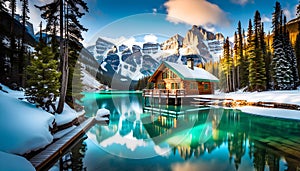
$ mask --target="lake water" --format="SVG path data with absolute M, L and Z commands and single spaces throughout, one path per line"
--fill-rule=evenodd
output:
M 97 124 L 90 129 L 87 133 L 87 139 L 83 140 L 72 149 L 72 153 L 69 157 L 73 158 L 73 168 L 75 164 L 77 169 L 98 170 L 128 170 L 132 171 L 139 170 L 157 170 L 161 171 L 165 170 L 184 171 L 231 171 L 236 170 L 245 171 L 249 170 L 268 171 L 300 170 L 300 121 L 285 120 L 258 116 L 243 113 L 237 110 L 218 108 L 194 107 L 190 106 L 174 107 L 160 106 L 143 108 L 143 99 L 140 93 L 134 93 L 120 92 L 116 94 L 99 94 L 87 93 L 83 101 L 87 114 L 93 116 L 99 108 L 105 108 L 110 110 L 111 114 L 109 124 Z

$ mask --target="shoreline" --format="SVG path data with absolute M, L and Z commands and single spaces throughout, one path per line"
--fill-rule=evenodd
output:
M 276 118 L 280 119 L 299 120 L 300 120 L 300 105 L 286 103 L 270 102 L 265 102 L 261 101 L 255 102 L 249 102 L 246 100 L 237 100 L 229 98 L 206 98 L 201 97 L 197 98 L 194 98 L 195 102 L 191 102 L 197 105 L 195 106 L 210 106 L 214 107 L 216 106 L 225 108 L 236 109 L 248 114 L 260 116 Z

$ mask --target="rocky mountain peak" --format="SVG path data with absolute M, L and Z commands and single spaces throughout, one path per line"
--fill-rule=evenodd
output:
M 174 50 L 175 52 L 175 54 L 179 54 L 179 50 L 182 46 L 183 44 L 183 40 L 184 38 L 178 34 L 177 34 L 173 36 L 172 37 L 161 44 L 161 49 L 164 50 Z
M 223 34 L 222 33 L 218 33 L 215 35 L 215 39 L 221 42 L 225 41 L 225 38 Z

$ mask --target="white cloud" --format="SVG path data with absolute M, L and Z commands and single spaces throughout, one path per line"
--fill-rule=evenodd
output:
M 271 18 L 268 17 L 264 15 L 261 17 L 261 20 L 262 22 L 267 23 L 272 22 Z
M 207 26 L 211 28 L 214 28 L 211 26 L 229 26 L 230 22 L 228 18 L 227 19 L 227 14 L 218 6 L 205 0 L 168 0 L 164 5 L 167 9 L 167 20 L 174 23 L 185 23 L 191 25 L 201 25 L 205 27 Z
M 244 5 L 248 3 L 254 3 L 254 0 L 231 0 L 231 2 L 235 4 Z
M 156 38 L 158 37 L 152 34 L 148 34 L 150 35 L 145 35 L 144 37 L 144 41 L 147 42 L 153 43 L 157 43 L 158 38 Z
M 292 15 L 290 11 L 286 8 L 284 10 L 283 8 L 283 13 L 286 17 L 288 22 L 292 17 Z

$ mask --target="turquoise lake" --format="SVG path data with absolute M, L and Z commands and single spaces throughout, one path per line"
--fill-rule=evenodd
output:
M 172 106 L 159 106 L 145 107 L 141 93 L 118 92 L 114 94 L 96 93 L 86 93 L 83 102 L 86 112 L 88 116 L 94 116 L 99 108 L 105 108 L 110 110 L 111 114 L 109 123 L 96 124 L 86 133 L 87 139 L 81 141 L 70 151 L 75 151 L 79 148 L 80 156 L 73 152 L 72 158 L 77 161 L 78 168 L 94 171 L 99 170 L 128 170 L 132 171 L 147 170 L 155 170 L 162 171 L 166 170 L 181 171 L 232 171 L 236 170 L 245 171 L 251 170 L 268 171 L 300 170 L 300 121 L 288 120 L 264 117 L 243 113 L 237 110 L 231 109 L 185 106 L 176 107 Z

